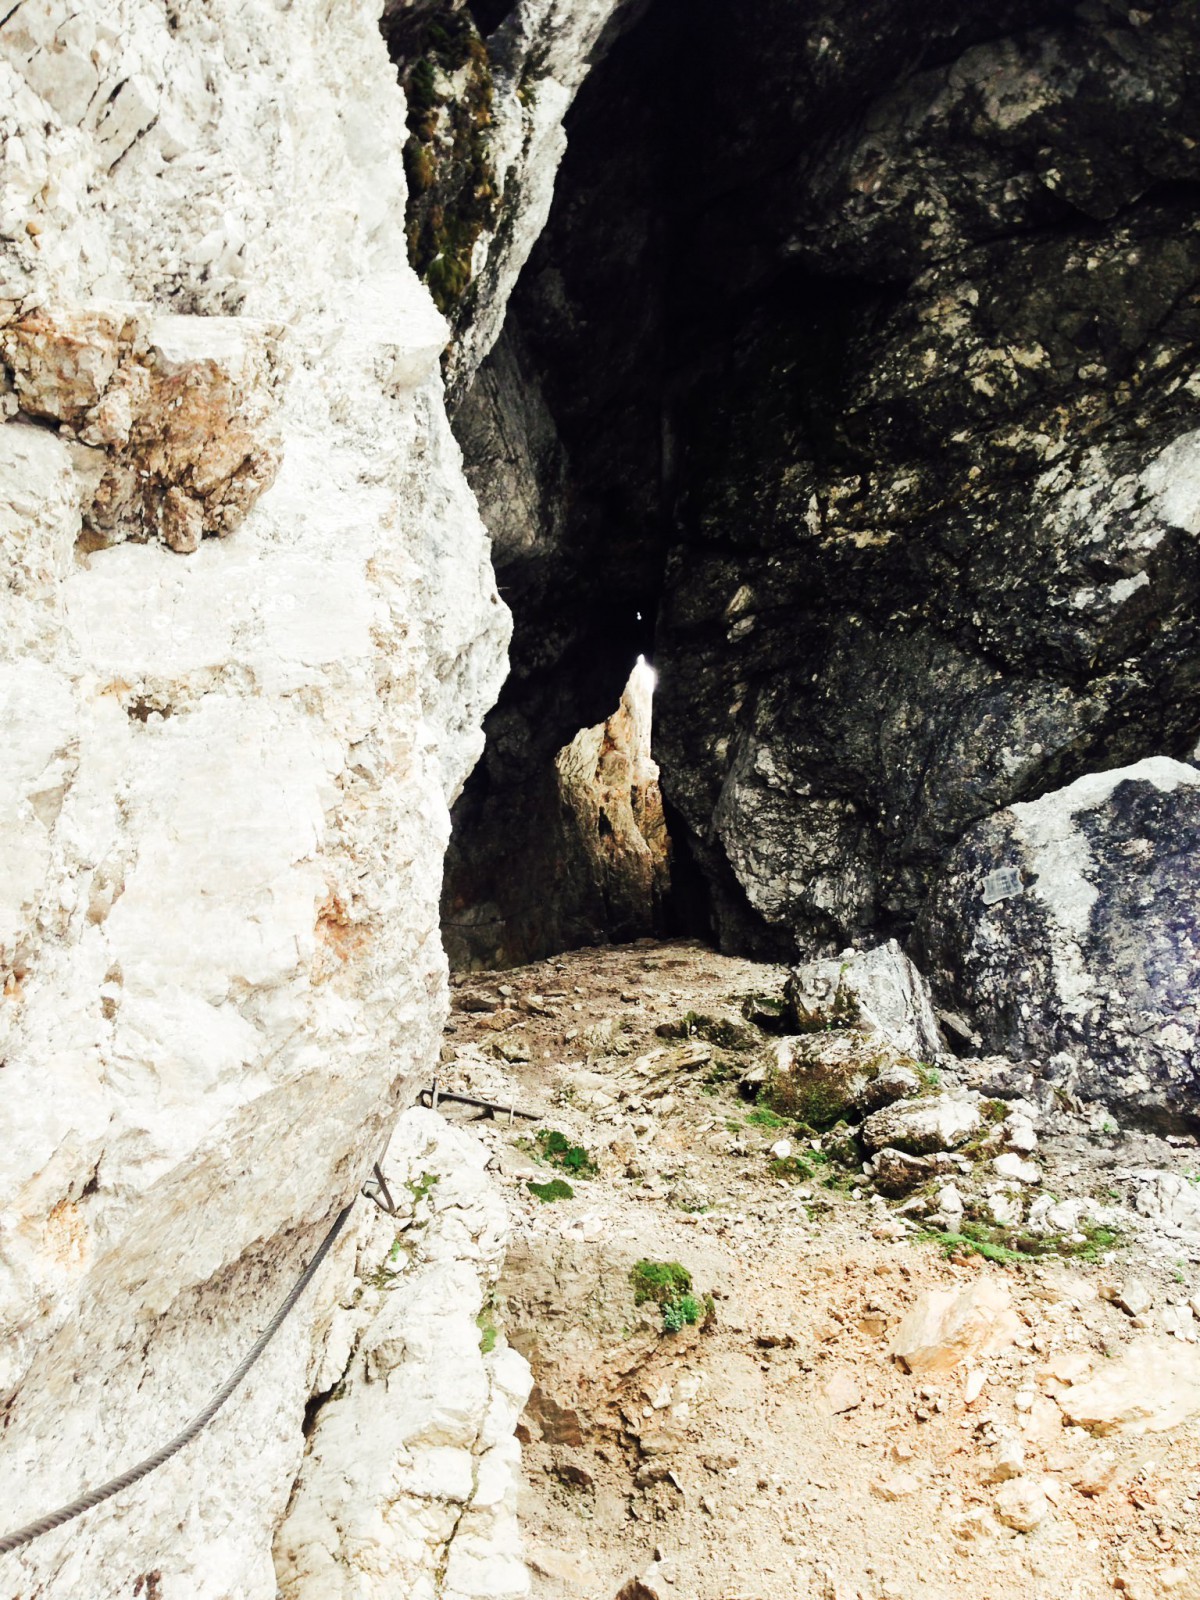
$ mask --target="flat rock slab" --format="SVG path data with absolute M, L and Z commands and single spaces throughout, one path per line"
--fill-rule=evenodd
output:
M 1074 1386 L 1057 1398 L 1067 1421 L 1099 1434 L 1163 1431 L 1176 1427 L 1200 1413 L 1200 1348 L 1153 1336 L 1136 1340 L 1119 1359 L 1108 1364 L 1088 1382 Z

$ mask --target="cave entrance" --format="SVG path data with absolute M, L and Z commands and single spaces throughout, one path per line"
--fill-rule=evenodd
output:
M 502 772 L 498 792 L 490 797 L 471 796 L 473 827 L 457 829 L 448 856 L 443 908 L 444 939 L 452 968 L 466 970 L 520 965 L 580 945 L 627 941 L 663 933 L 670 919 L 671 852 L 657 765 L 651 752 L 655 669 L 639 654 L 612 714 L 569 738 L 528 786 L 523 805 L 515 808 Z

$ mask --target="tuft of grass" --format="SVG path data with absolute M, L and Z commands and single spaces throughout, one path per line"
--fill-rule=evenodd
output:
M 493 1308 L 490 1302 L 481 1309 L 476 1319 L 476 1324 L 480 1331 L 480 1351 L 485 1356 L 491 1354 L 495 1348 L 499 1334 L 493 1315 Z
M 542 1159 L 559 1167 L 577 1178 L 587 1178 L 595 1175 L 597 1167 L 589 1152 L 584 1146 L 573 1144 L 560 1130 L 541 1130 L 536 1136 L 536 1143 Z
M 925 1063 L 917 1063 L 916 1068 L 916 1073 L 924 1090 L 932 1092 L 940 1088 L 942 1082 L 940 1070 Z
M 560 1199 L 569 1199 L 574 1197 L 574 1191 L 570 1184 L 561 1179 L 554 1179 L 544 1183 L 538 1183 L 529 1179 L 526 1184 L 527 1189 L 542 1203 L 551 1203 Z

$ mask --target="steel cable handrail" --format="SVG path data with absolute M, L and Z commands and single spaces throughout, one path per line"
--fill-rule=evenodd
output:
M 353 1207 L 353 1200 L 338 1215 L 313 1257 L 256 1342 L 224 1385 L 180 1433 L 136 1465 L 66 1505 L 0 1538 L 0 1554 L 9 1553 L 90 1510 L 137 1482 L 187 1445 L 206 1427 L 250 1371 L 301 1296 L 343 1228 Z

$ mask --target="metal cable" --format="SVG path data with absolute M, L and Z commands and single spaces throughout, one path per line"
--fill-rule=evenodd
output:
M 36 1520 L 0 1539 L 0 1554 L 11 1552 L 88 1511 L 141 1479 L 191 1442 L 208 1424 L 250 1371 L 301 1296 L 343 1228 L 353 1207 L 353 1200 L 339 1214 L 311 1260 L 252 1348 L 219 1391 L 178 1435 L 133 1467 L 59 1509 Z

